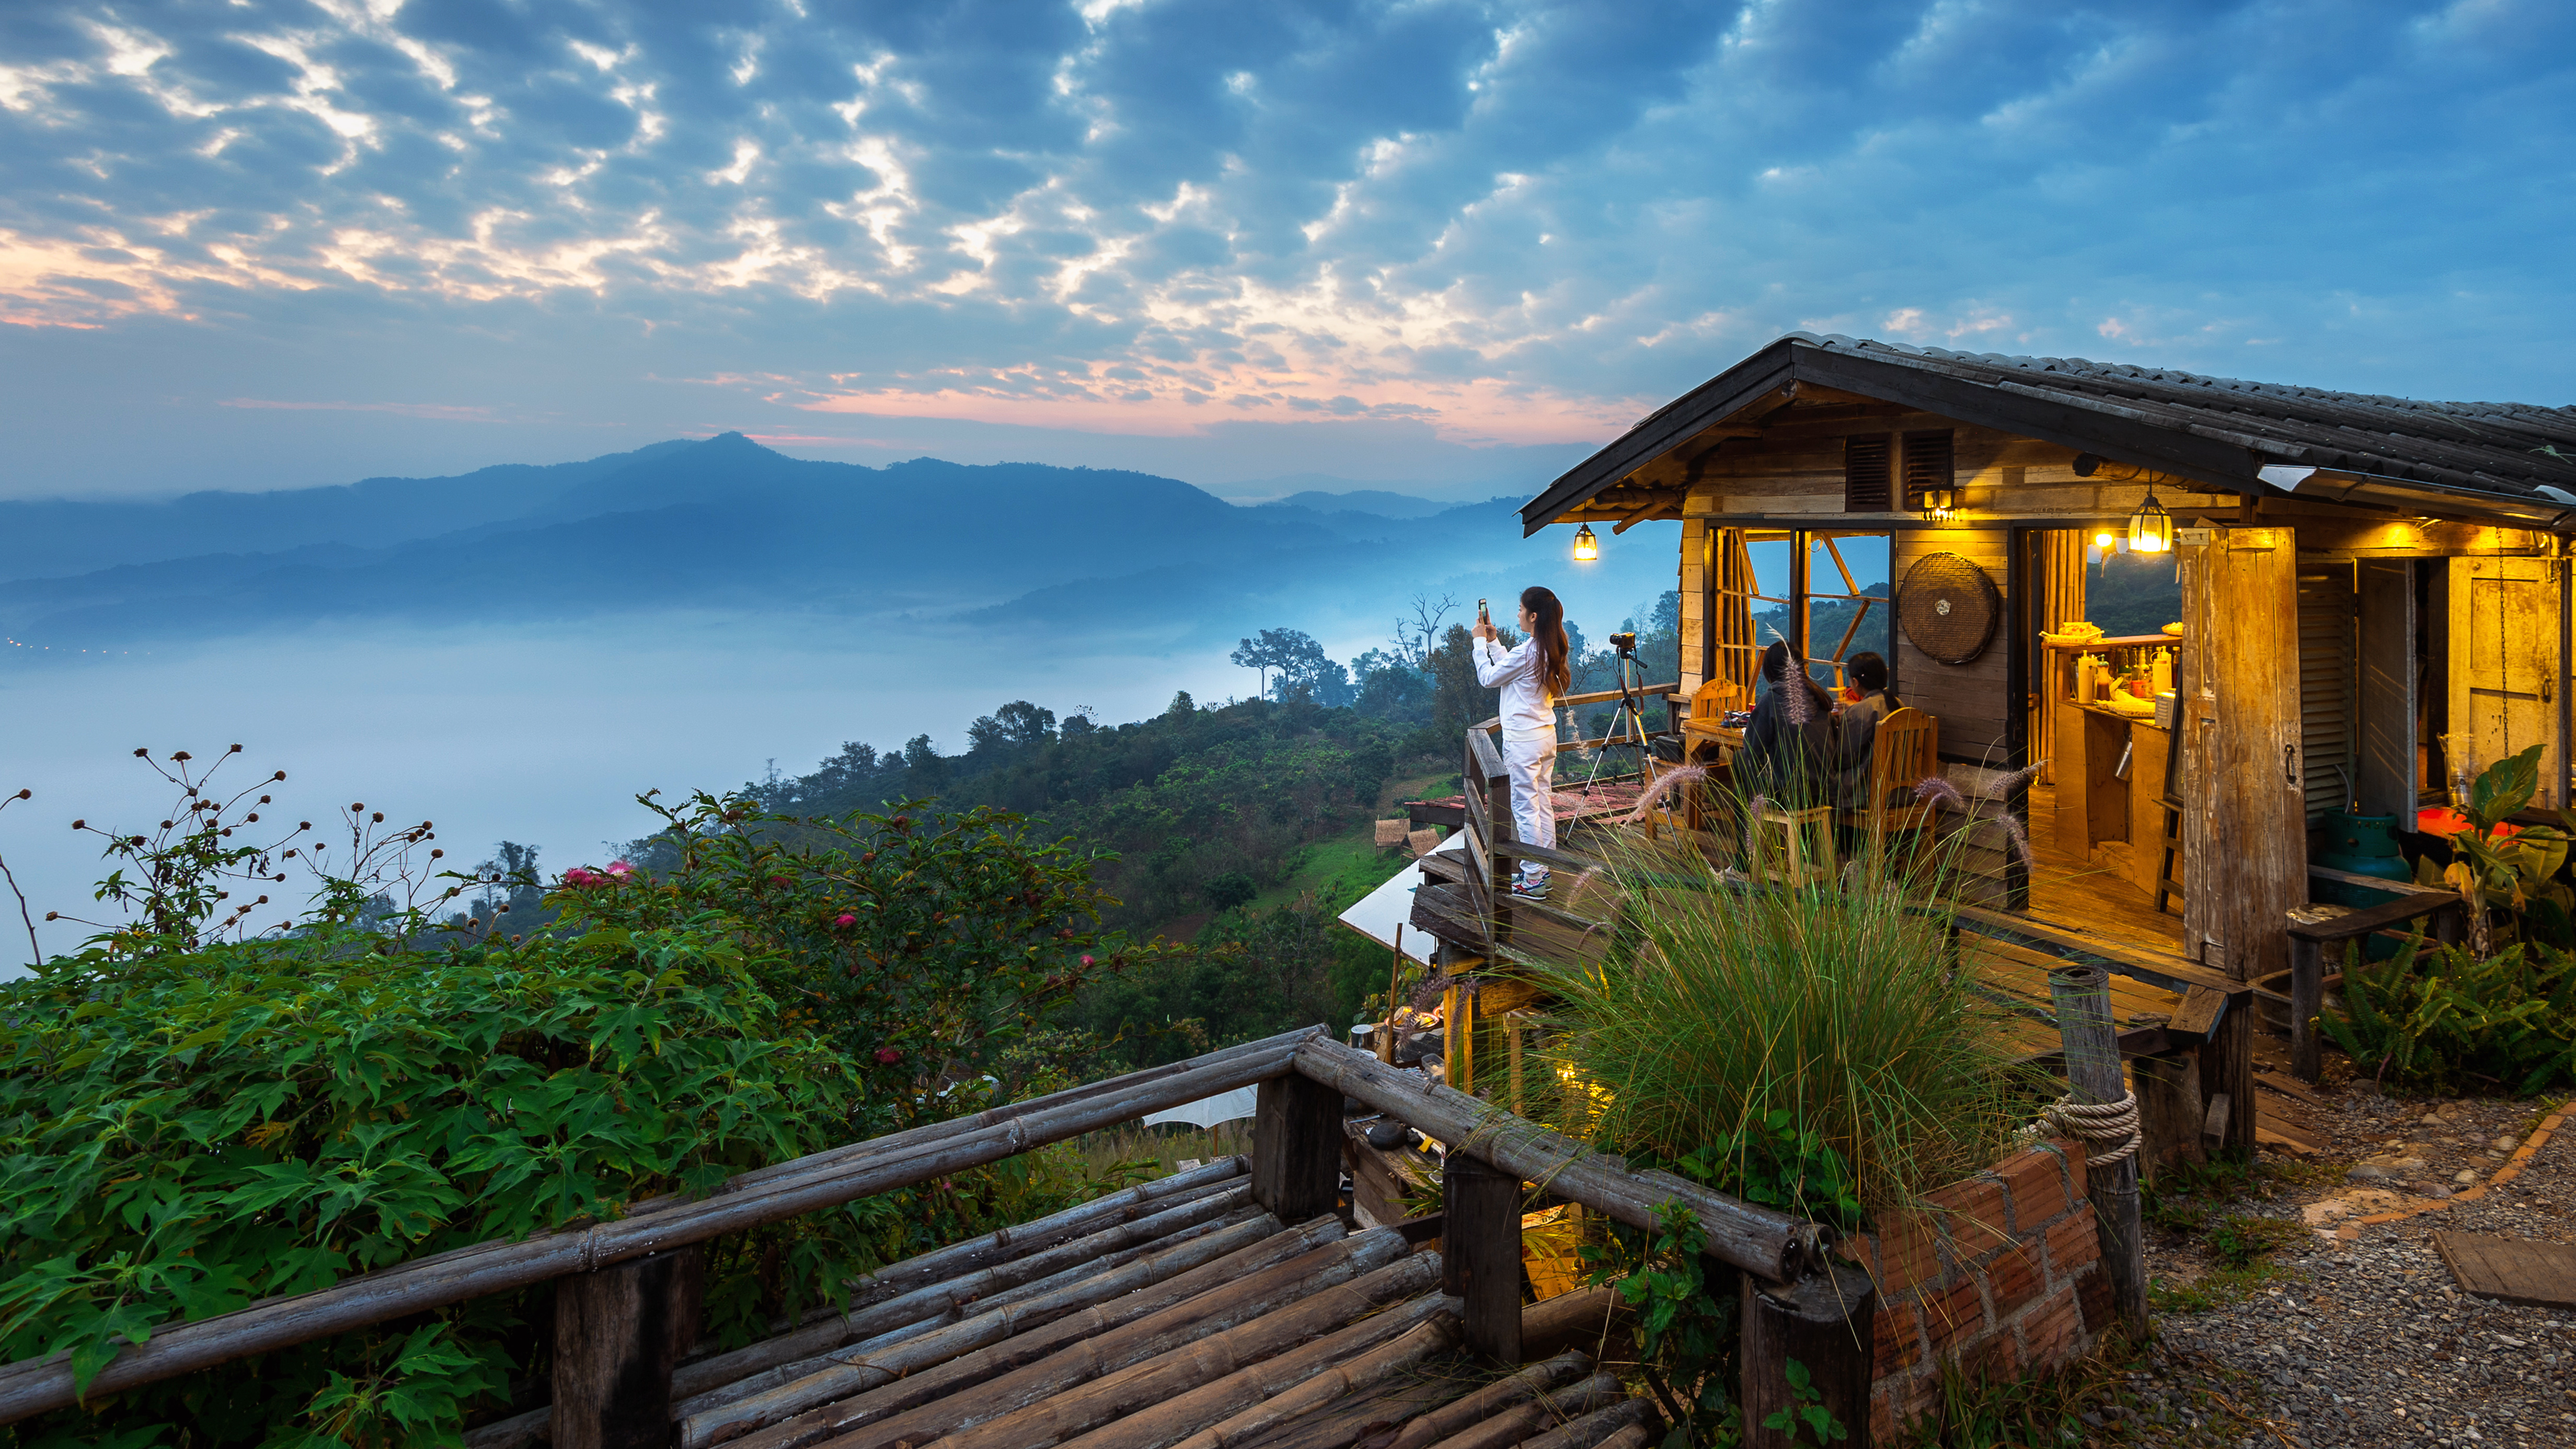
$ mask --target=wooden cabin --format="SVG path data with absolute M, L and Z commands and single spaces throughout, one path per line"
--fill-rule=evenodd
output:
M 2576 407 L 2412 401 L 2072 359 L 1985 355 L 1793 332 L 1646 417 L 1523 506 L 1525 531 L 1587 528 L 1607 554 L 1635 522 L 1680 520 L 1681 651 L 1672 700 L 1750 703 L 1762 646 L 1777 629 L 1829 684 L 1863 639 L 1883 638 L 1896 694 L 1937 723 L 1937 763 L 1967 802 L 1945 825 L 1976 869 L 1963 914 L 1997 990 L 2031 1015 L 2034 1056 L 2049 1046 L 2044 966 L 2073 957 L 2119 971 L 2125 1051 L 2174 1078 L 2167 1138 L 2297 1142 L 2278 1096 L 2251 1111 L 2256 1014 L 2293 1031 L 2288 1064 L 2313 1080 L 2323 948 L 2394 925 L 2456 916 L 2456 897 L 2348 868 L 2364 834 L 2435 853 L 2452 776 L 2542 745 L 2542 808 L 2570 804 L 2570 530 L 2576 530 Z M 1443 936 L 1460 963 L 1516 933 L 1580 939 L 1589 927 L 1579 903 L 1537 907 L 1507 899 L 1508 814 L 1466 811 L 1468 880 L 1417 894 L 1414 922 Z M 2152 541 L 2169 521 L 2178 627 L 2083 642 L 2089 555 L 2122 550 L 2135 521 Z M 2093 699 L 2074 664 L 2088 655 L 2151 666 L 2159 653 L 2173 686 L 2167 701 Z M 1467 754 L 1469 802 L 1491 786 Z M 2320 921 L 2338 898 L 2381 903 Z M 2005 841 L 2007 815 L 2029 838 L 2026 855 Z M 1560 845 L 1580 857 L 1581 828 Z

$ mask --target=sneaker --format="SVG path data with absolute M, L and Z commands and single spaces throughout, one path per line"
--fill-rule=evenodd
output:
M 1534 880 L 1525 877 L 1515 880 L 1510 893 L 1517 898 L 1542 901 L 1548 898 L 1549 886 L 1547 879 L 1543 877 Z

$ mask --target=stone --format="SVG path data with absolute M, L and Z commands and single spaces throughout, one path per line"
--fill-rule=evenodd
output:
M 2500 1153 L 2510 1153 L 2515 1147 L 2519 1145 L 2517 1139 L 2509 1135 L 2499 1135 L 2490 1144 L 2490 1149 Z
M 2377 1164 L 2365 1162 L 2357 1165 L 2347 1171 L 2346 1176 L 2350 1181 L 2381 1181 L 2390 1179 L 2393 1175 L 2388 1169 Z
M 2453 1181 L 2458 1185 L 2467 1186 L 2474 1185 L 2481 1180 L 2481 1174 L 2474 1169 L 2463 1169 L 2454 1175 Z

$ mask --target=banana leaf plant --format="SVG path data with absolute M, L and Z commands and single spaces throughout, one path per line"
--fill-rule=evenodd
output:
M 2418 863 L 2418 883 L 2445 885 L 2461 894 L 2470 928 L 2470 948 L 2481 959 L 2494 952 L 2502 938 L 2542 941 L 2561 946 L 2576 945 L 2576 890 L 2557 878 L 2576 835 L 2576 817 L 2561 811 L 2562 829 L 2545 826 L 2508 827 L 2508 819 L 2525 808 L 2537 790 L 2542 745 L 2536 745 L 2492 764 L 2478 776 L 2464 809 L 2465 824 L 2451 838 L 2453 861 L 2436 871 L 2429 857 Z M 2505 906 L 2510 916 L 2500 931 L 2489 919 L 2489 907 Z

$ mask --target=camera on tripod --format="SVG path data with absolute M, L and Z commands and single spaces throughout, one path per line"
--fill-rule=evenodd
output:
M 1617 653 L 1623 655 L 1633 654 L 1636 648 L 1637 636 L 1633 631 L 1608 635 L 1608 642 Z

